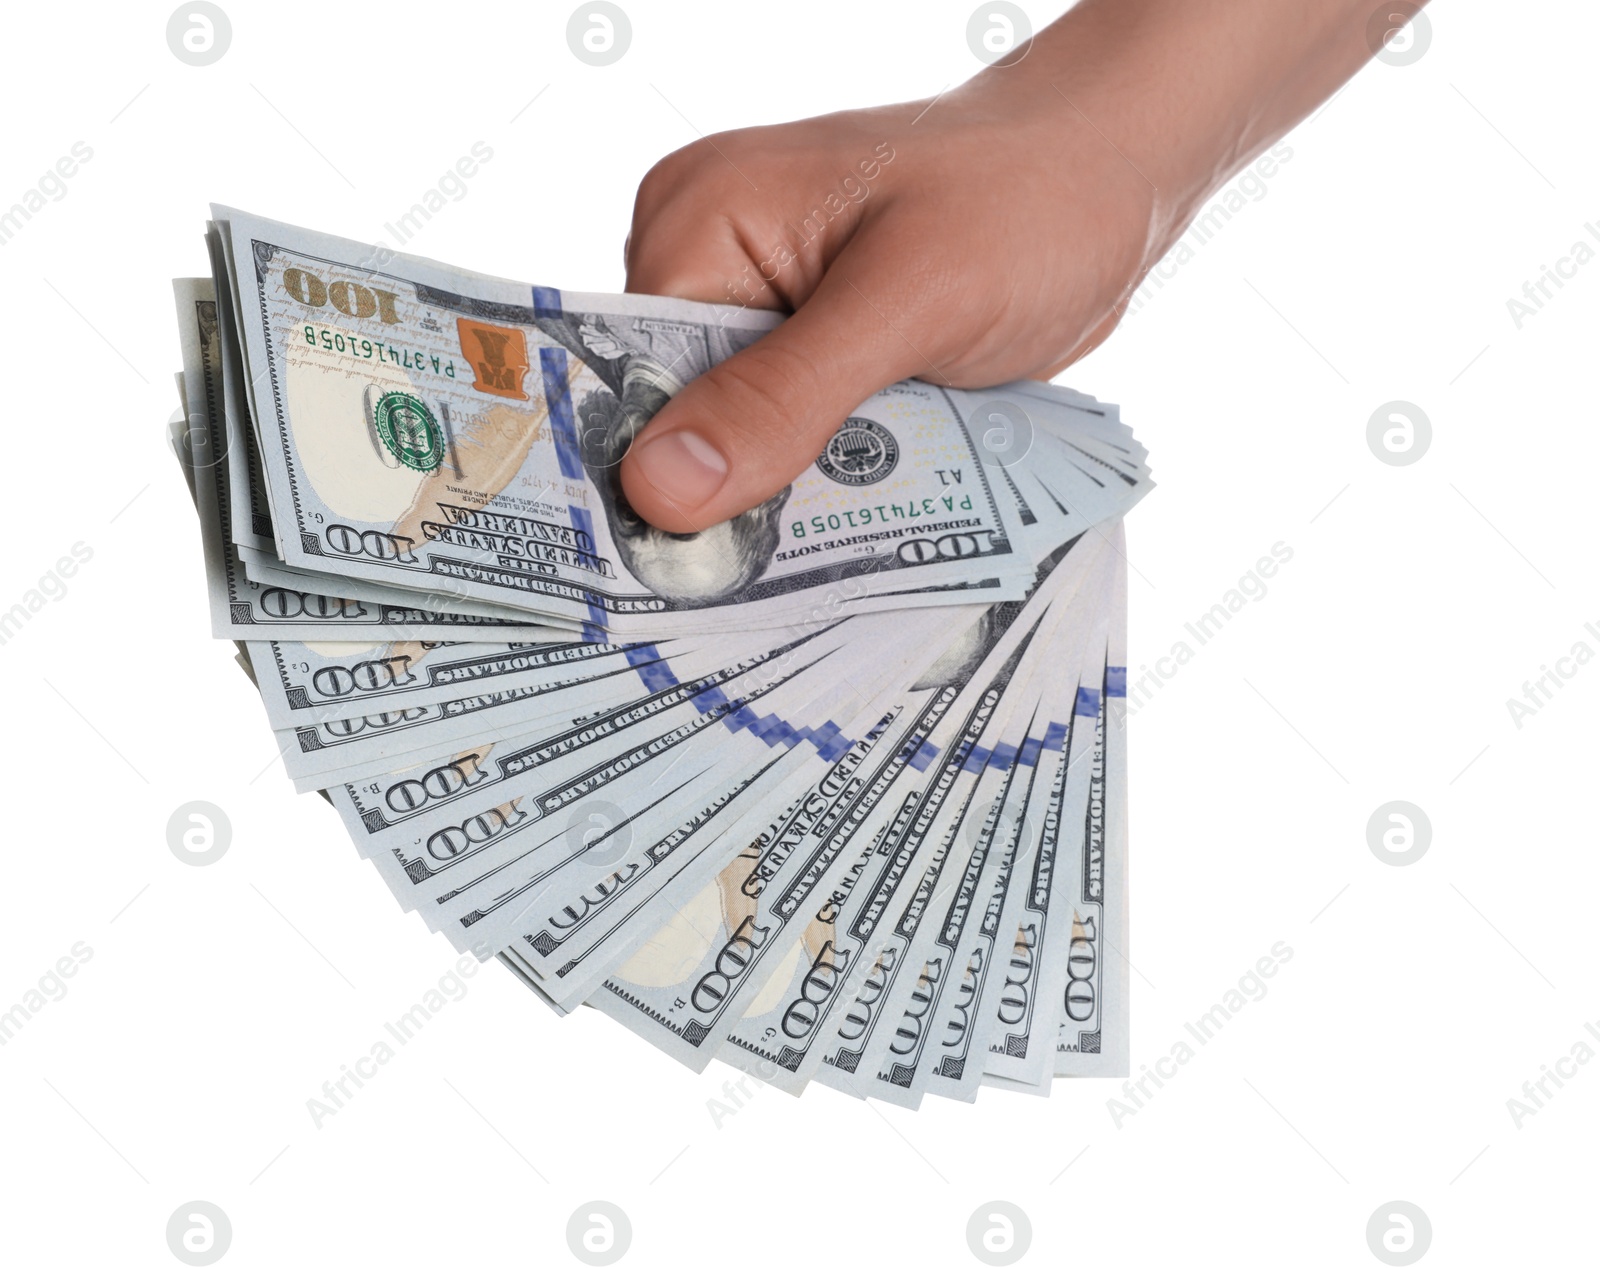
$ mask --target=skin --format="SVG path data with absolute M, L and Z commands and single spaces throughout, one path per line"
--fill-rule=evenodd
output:
M 1408 16 L 1371 0 L 1084 0 L 1034 38 L 1021 60 L 987 69 L 939 98 L 709 136 L 661 159 L 639 186 L 627 251 L 628 290 L 793 312 L 783 326 L 685 386 L 642 430 L 622 464 L 622 489 L 640 517 L 669 532 L 696 532 L 763 502 L 805 470 L 853 407 L 886 385 L 910 376 L 963 388 L 1054 375 L 1095 348 L 1115 327 L 1128 297 L 1219 187 L 1336 91 Z M 803 245 L 794 228 L 885 148 L 893 155 L 811 242 Z M 780 243 L 798 250 L 779 266 L 772 261 Z

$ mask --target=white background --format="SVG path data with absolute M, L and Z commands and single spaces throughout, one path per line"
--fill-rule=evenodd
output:
M 1505 303 L 1600 221 L 1593 110 L 1596 10 L 1572 2 L 1525 21 L 1481 0 L 1432 9 L 1432 45 L 1414 65 L 1372 65 L 1290 141 L 1292 161 L 1066 382 L 1117 402 L 1150 448 L 1160 487 L 1131 517 L 1131 680 L 1280 540 L 1294 560 L 1131 721 L 1134 1068 L 1157 1058 L 1280 939 L 1295 952 L 1269 990 L 1120 1126 L 1102 1081 L 1059 1081 L 1049 1101 L 986 1092 L 975 1107 L 930 1100 L 915 1115 L 814 1089 L 798 1102 L 767 1088 L 718 1126 L 706 1108 L 729 1071 L 691 1076 L 598 1014 L 557 1020 L 495 966 L 319 1130 L 305 1106 L 454 963 L 446 944 L 397 911 L 324 802 L 289 790 L 257 699 L 208 626 L 195 519 L 163 438 L 178 357 L 168 278 L 207 271 L 200 230 L 211 199 L 371 242 L 480 139 L 495 156 L 407 249 L 494 273 L 585 290 L 617 289 L 633 187 L 654 159 L 705 132 L 932 94 L 973 72 L 965 3 L 626 3 L 634 42 L 620 63 L 593 69 L 568 52 L 565 5 L 283 5 L 224 0 L 234 37 L 220 63 L 194 69 L 167 49 L 168 5 L 21 6 L 7 14 L 1 207 L 82 140 L 94 157 L 0 254 L 5 530 L 0 609 L 16 601 L 78 540 L 94 557 L 0 653 L 6 736 L 0 1011 L 81 940 L 94 956 L 0 1053 L 0 1201 L 9 1263 L 169 1264 L 166 1218 L 190 1198 L 220 1204 L 234 1227 L 227 1263 L 565 1263 L 568 1214 L 594 1197 L 618 1203 L 634 1226 L 629 1262 L 971 1263 L 964 1226 L 978 1203 L 1003 1197 L 1032 1217 L 1032 1261 L 1368 1264 L 1367 1217 L 1392 1198 L 1424 1208 L 1436 1263 L 1566 1262 L 1592 1224 L 1597 1061 L 1518 1127 L 1506 1101 L 1600 1023 L 1594 948 L 1596 663 L 1518 729 L 1505 704 L 1600 621 L 1594 565 L 1595 341 L 1600 262 L 1590 263 L 1519 331 Z M 167 849 L 167 817 L 193 798 L 225 808 L 234 842 L 216 866 L 187 867 Z M 1415 466 L 1384 466 L 1365 443 L 1370 413 L 1396 397 L 1427 411 L 1435 438 Z M 1425 809 L 1434 841 L 1418 864 L 1386 867 L 1366 846 L 1368 816 L 1396 797 Z

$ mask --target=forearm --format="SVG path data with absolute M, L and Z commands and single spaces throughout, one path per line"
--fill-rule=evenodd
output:
M 1373 53 L 1367 32 L 1374 0 L 1084 0 L 1037 36 L 1022 61 L 982 72 L 959 92 L 972 106 L 993 108 L 1064 138 L 1090 130 L 1124 157 L 1132 179 L 1150 185 L 1152 245 L 1164 251 L 1204 200 L 1234 173 L 1333 94 Z

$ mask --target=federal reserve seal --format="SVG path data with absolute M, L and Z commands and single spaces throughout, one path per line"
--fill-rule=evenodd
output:
M 440 428 L 427 406 L 419 399 L 407 393 L 392 391 L 380 396 L 373 411 L 373 425 L 384 445 L 395 458 L 405 466 L 423 473 L 430 473 L 438 468 L 442 460 L 443 450 Z
M 898 445 L 892 433 L 879 423 L 862 417 L 849 417 L 829 441 L 816 462 L 817 469 L 834 481 L 849 486 L 862 486 L 877 482 L 888 476 L 897 464 L 899 456 Z

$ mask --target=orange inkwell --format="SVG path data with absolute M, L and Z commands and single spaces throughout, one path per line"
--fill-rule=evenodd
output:
M 457 326 L 462 354 L 474 368 L 476 378 L 474 386 L 479 391 L 503 397 L 525 401 L 530 398 L 521 388 L 523 377 L 530 368 L 525 333 L 514 327 L 502 327 L 458 317 Z

